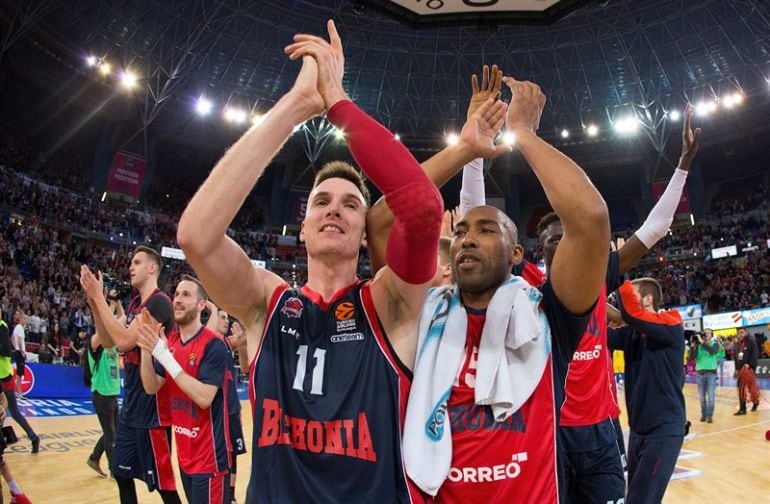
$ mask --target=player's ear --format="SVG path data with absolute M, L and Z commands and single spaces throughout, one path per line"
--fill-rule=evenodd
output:
M 300 225 L 299 241 L 301 242 L 305 242 L 305 235 L 304 231 L 305 227 L 305 221 L 303 220 Z

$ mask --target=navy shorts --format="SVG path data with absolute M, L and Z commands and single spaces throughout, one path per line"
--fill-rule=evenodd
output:
M 226 472 L 218 475 L 189 475 L 180 470 L 180 478 L 189 504 L 230 504 L 229 498 L 229 473 Z
M 110 468 L 116 477 L 139 479 L 146 483 L 149 491 L 160 490 L 176 490 L 171 457 L 171 427 L 160 427 L 145 429 L 136 428 L 129 426 L 124 422 L 119 422 L 117 429 Z

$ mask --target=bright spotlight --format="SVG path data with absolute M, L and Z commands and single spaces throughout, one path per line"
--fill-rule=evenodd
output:
M 695 110 L 696 114 L 700 116 L 707 116 L 716 109 L 716 103 L 710 100 L 708 101 L 701 102 L 696 105 Z
M 401 139 L 400 135 L 397 132 L 394 136 L 394 138 L 396 141 L 400 141 Z
M 102 62 L 99 66 L 99 70 L 102 75 L 106 76 L 110 74 L 112 69 L 110 64 L 105 62 Z
M 669 119 L 674 122 L 680 121 L 681 117 L 681 113 L 677 110 L 671 110 L 668 114 Z
M 515 135 L 511 132 L 505 131 L 502 135 L 502 142 L 507 145 L 509 146 L 513 146 L 515 142 Z
M 266 114 L 255 114 L 252 118 L 252 123 L 254 126 L 258 126 L 262 124 L 265 120 L 267 116 Z
M 213 107 L 213 103 L 204 97 L 202 95 L 197 101 L 195 107 L 196 111 L 199 115 L 204 116 L 208 115 L 211 111 Z
M 341 140 L 345 138 L 345 135 L 344 131 L 340 129 L 334 128 L 334 135 L 337 140 Z
M 244 110 L 232 108 L 226 108 L 224 114 L 226 120 L 235 124 L 241 124 L 247 121 L 247 114 Z
M 637 130 L 639 125 L 639 121 L 633 116 L 629 116 L 620 119 L 615 122 L 614 126 L 616 130 L 620 133 L 632 133 Z
M 589 137 L 594 137 L 598 135 L 599 131 L 598 127 L 593 124 L 591 124 L 586 127 L 586 132 Z
M 448 145 L 452 146 L 456 145 L 459 141 L 459 139 L 458 135 L 454 133 L 451 133 L 446 136 L 446 141 Z
M 137 76 L 129 71 L 124 71 L 120 78 L 121 83 L 123 87 L 127 89 L 131 89 L 135 87 L 137 83 Z
M 86 57 L 86 64 L 90 67 L 94 67 L 98 63 L 98 59 L 94 56 L 92 55 L 90 55 Z
M 732 98 L 735 104 L 738 105 L 742 103 L 744 99 L 744 95 L 739 92 L 737 92 L 732 95 Z
M 568 138 L 570 134 L 569 130 L 565 129 L 563 129 L 560 134 L 562 138 L 566 139 L 567 138 Z

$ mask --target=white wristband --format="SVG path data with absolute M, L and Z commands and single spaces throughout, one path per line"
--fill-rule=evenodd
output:
M 681 198 L 681 195 L 685 186 L 688 172 L 677 168 L 662 195 L 651 211 L 644 223 L 635 233 L 639 240 L 649 249 L 653 247 L 656 243 L 666 235 L 673 220 L 674 214 Z
M 152 355 L 158 363 L 162 365 L 172 379 L 176 379 L 183 370 L 179 363 L 175 359 L 172 353 L 167 348 L 165 341 L 159 340 L 152 352 Z

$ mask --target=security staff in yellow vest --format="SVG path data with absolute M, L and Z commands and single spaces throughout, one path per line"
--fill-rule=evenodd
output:
M 2 320 L 2 310 L 0 310 L 0 384 L 1 384 L 8 402 L 7 411 L 10 412 L 12 417 L 25 432 L 32 443 L 31 453 L 34 455 L 39 452 L 40 439 L 19 410 L 16 397 L 16 388 L 14 378 L 14 373 L 11 362 L 12 346 L 11 342 L 10 331 L 6 322 Z

